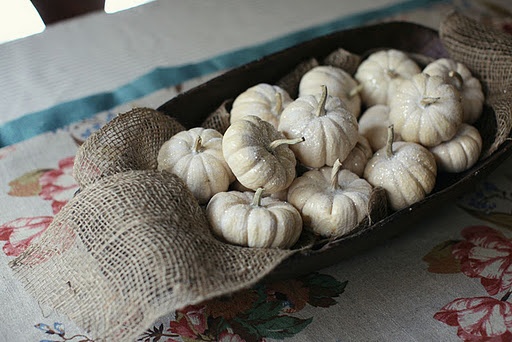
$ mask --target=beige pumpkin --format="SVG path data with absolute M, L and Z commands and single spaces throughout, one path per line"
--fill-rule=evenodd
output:
M 432 76 L 441 76 L 446 82 L 455 86 L 460 93 L 462 98 L 463 112 L 463 122 L 471 124 L 475 122 L 481 115 L 485 98 L 480 81 L 477 78 L 473 77 L 471 71 L 463 64 L 447 58 L 442 58 L 436 60 L 425 67 L 423 72 Z
M 236 97 L 232 105 L 232 108 L 230 112 L 230 122 L 232 123 L 244 118 L 246 115 L 251 115 L 257 116 L 266 121 L 271 123 L 274 127 L 278 128 L 279 119 L 283 110 L 292 100 L 289 94 L 283 89 L 278 86 L 265 83 L 261 83 L 251 87 Z
M 296 158 L 289 145 L 304 141 L 302 137 L 295 139 L 288 139 L 271 124 L 255 116 L 247 116 L 243 119 L 235 122 L 229 126 L 224 135 L 222 144 L 224 158 L 238 180 L 243 186 L 253 190 L 264 188 L 267 193 L 275 193 L 287 188 L 296 176 Z
M 369 183 L 375 187 L 381 187 L 385 189 L 388 197 L 388 202 L 393 210 L 399 210 L 411 205 L 425 198 L 433 189 L 435 185 L 437 173 L 437 168 L 435 159 L 431 152 L 420 144 L 409 142 L 393 142 L 393 125 L 388 128 L 388 139 L 386 147 L 376 152 L 367 164 L 364 173 L 364 177 Z
M 386 145 L 388 128 L 391 123 L 389 119 L 389 114 L 390 108 L 386 105 L 378 104 L 380 105 L 375 105 L 365 110 L 359 119 L 359 133 L 367 139 L 371 147 L 373 152 L 375 152 Z M 394 142 L 402 139 L 399 134 L 395 132 Z
M 389 118 L 395 129 L 404 141 L 420 143 L 425 146 L 430 147 L 451 139 L 456 133 L 462 122 L 463 112 L 460 94 L 454 86 L 445 82 L 441 77 L 421 73 L 414 76 L 409 80 L 402 80 L 396 87 L 395 95 L 390 101 L 389 105 L 390 109 Z
M 362 177 L 367 163 L 369 159 L 373 156 L 373 152 L 371 147 L 367 139 L 363 136 L 359 134 L 358 140 L 355 146 L 351 151 L 347 157 L 342 162 L 342 168 L 350 171 L 356 174 L 357 176 Z
M 388 104 L 393 95 L 394 91 L 392 85 L 396 80 L 409 79 L 416 74 L 420 73 L 421 69 L 408 55 L 401 51 L 394 49 L 387 49 L 378 51 L 370 54 L 359 66 L 354 77 L 363 86 L 361 93 L 362 102 L 368 107 L 378 104 Z
M 455 173 L 464 171 L 472 167 L 479 159 L 482 148 L 482 139 L 478 130 L 474 127 L 468 124 L 463 123 L 460 127 L 456 135 L 450 140 L 433 147 L 429 149 L 434 156 L 439 170 L 449 172 Z
M 336 237 L 348 234 L 368 215 L 368 208 L 372 187 L 368 182 L 347 170 L 341 169 L 341 164 L 338 160 L 333 167 L 323 167 L 317 170 L 308 171 L 294 181 L 288 190 L 288 201 L 298 209 L 302 216 L 304 224 L 304 228 L 312 231 L 316 234 L 326 237 Z
M 299 85 L 299 97 L 306 95 L 319 95 L 322 91 L 322 86 L 326 86 L 329 94 L 342 100 L 342 101 L 350 113 L 352 113 L 357 119 L 360 115 L 361 109 L 361 101 L 359 93 L 361 88 L 351 75 L 339 67 L 321 65 L 310 70 L 302 76 Z
M 283 111 L 278 129 L 284 133 L 287 138 L 297 138 L 302 137 L 306 140 L 302 143 L 290 146 L 301 163 L 309 167 L 332 166 L 337 159 L 345 159 L 358 141 L 358 127 L 356 118 L 343 106 L 339 98 L 327 95 L 327 86 L 321 86 L 322 94 L 314 95 L 305 95 L 301 96 L 293 102 Z
M 222 149 L 222 142 L 223 136 L 218 131 L 211 129 L 207 129 L 198 127 L 185 131 L 180 132 L 176 134 L 163 144 L 159 151 L 157 159 L 158 165 L 158 170 L 165 170 L 173 173 L 180 177 L 190 189 L 193 194 L 201 204 L 205 204 L 215 193 L 226 191 L 231 183 L 235 178 L 223 156 Z
M 211 199 L 206 208 L 207 214 L 213 233 L 220 238 L 230 243 L 250 247 L 289 248 L 295 244 L 299 238 L 302 231 L 302 219 L 299 212 L 289 203 L 268 197 L 262 197 L 263 188 L 259 188 L 256 192 L 242 192 L 234 191 L 218 193 Z

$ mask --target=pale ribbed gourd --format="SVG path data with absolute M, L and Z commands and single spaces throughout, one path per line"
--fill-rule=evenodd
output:
M 259 188 L 264 188 L 267 193 L 275 193 L 286 189 L 296 176 L 296 158 L 289 145 L 300 143 L 305 140 L 302 138 L 288 139 L 271 124 L 255 116 L 247 116 L 243 119 L 235 122 L 229 126 L 224 135 L 222 145 L 224 158 L 241 185 L 254 191 Z
M 341 164 L 338 160 L 333 167 L 323 167 L 317 170 L 308 171 L 294 181 L 288 190 L 288 201 L 298 209 L 302 216 L 305 228 L 323 237 L 338 237 L 348 234 L 362 222 L 364 218 L 368 216 L 368 208 L 372 187 L 368 182 L 349 171 L 341 168 Z
M 368 107 L 378 104 L 388 104 L 390 99 L 393 97 L 394 90 L 392 83 L 398 80 L 409 79 L 416 74 L 421 72 L 419 66 L 404 52 L 394 49 L 388 49 L 375 52 L 369 55 L 359 66 L 354 77 L 362 85 L 361 96 L 363 104 Z
M 292 100 L 289 94 L 283 89 L 278 86 L 265 83 L 261 83 L 251 87 L 236 97 L 232 105 L 232 108 L 230 112 L 230 123 L 236 122 L 248 115 L 252 115 L 257 116 L 270 123 L 277 128 L 278 126 L 280 116 L 283 110 Z
M 455 86 L 460 93 L 462 98 L 463 112 L 463 122 L 471 124 L 475 122 L 481 115 L 485 98 L 480 81 L 472 75 L 471 71 L 463 64 L 447 58 L 442 58 L 431 63 L 424 68 L 423 72 L 432 76 L 441 76 L 446 82 Z
M 456 135 L 450 140 L 433 147 L 430 150 L 434 156 L 439 170 L 442 171 L 454 173 L 465 171 L 472 167 L 479 159 L 482 148 L 482 139 L 478 130 L 474 127 L 468 124 L 463 123 L 460 127 Z
M 233 244 L 250 247 L 285 248 L 291 248 L 298 240 L 302 231 L 302 219 L 297 209 L 290 204 L 270 197 L 262 197 L 263 189 L 259 188 L 256 192 L 242 192 L 234 191 L 218 193 L 209 202 L 206 211 L 213 233 L 221 239 Z
M 342 168 L 350 171 L 356 174 L 357 176 L 362 177 L 367 163 L 369 159 L 373 156 L 373 152 L 371 147 L 367 139 L 363 136 L 359 135 L 358 141 L 347 157 L 342 162 Z
M 386 145 L 388 128 L 391 123 L 389 119 L 389 113 L 390 109 L 389 106 L 380 104 L 372 106 L 365 110 L 359 119 L 358 123 L 359 127 L 359 133 L 367 139 L 371 147 L 373 152 L 375 152 Z M 402 139 L 399 134 L 395 132 L 394 142 Z
M 161 146 L 157 159 L 158 165 L 158 170 L 167 170 L 177 175 L 184 181 L 191 191 L 201 204 L 205 204 L 216 193 L 228 190 L 229 185 L 235 178 L 224 158 L 222 151 L 222 134 L 215 130 L 202 128 L 199 127 L 177 133 Z
M 340 99 L 346 107 L 348 111 L 358 118 L 361 112 L 361 99 L 359 93 L 361 91 L 361 87 L 349 73 L 340 68 L 322 65 L 312 69 L 303 75 L 299 84 L 299 97 L 306 95 L 319 95 L 322 91 L 322 86 L 326 86 L 329 94 Z
M 283 112 L 278 129 L 289 138 L 297 138 L 302 137 L 306 140 L 302 143 L 290 146 L 301 163 L 306 166 L 313 167 L 332 166 L 337 159 L 345 159 L 358 142 L 358 127 L 356 118 L 344 107 L 339 99 L 328 95 L 326 86 L 321 86 L 322 92 L 317 95 L 303 95 L 290 104 Z
M 393 142 L 393 125 L 388 128 L 388 141 L 386 147 L 376 152 L 372 158 L 368 162 L 364 172 L 364 177 L 369 183 L 375 187 L 381 187 L 385 189 L 390 207 L 394 210 L 399 210 L 407 207 L 425 198 L 433 189 L 435 185 L 437 173 L 437 168 L 434 156 L 429 150 L 419 144 L 411 142 Z
M 455 87 L 447 83 L 440 76 L 431 76 L 421 73 L 416 75 L 410 80 L 404 80 L 397 84 L 395 94 L 389 104 L 390 109 L 389 118 L 391 123 L 404 141 L 419 143 L 427 147 L 435 146 L 444 141 L 450 140 L 456 133 L 463 120 L 463 112 L 460 94 Z

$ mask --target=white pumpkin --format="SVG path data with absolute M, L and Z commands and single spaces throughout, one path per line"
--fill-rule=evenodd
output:
M 364 111 L 359 120 L 359 133 L 367 139 L 371 147 L 373 152 L 375 152 L 386 145 L 388 128 L 391 123 L 389 119 L 389 114 L 390 108 L 386 105 L 379 104 L 370 107 Z M 402 139 L 399 134 L 395 132 L 394 142 Z
M 364 104 L 368 107 L 378 104 L 388 104 L 393 95 L 393 88 L 391 85 L 395 80 L 408 79 L 422 71 L 419 67 L 408 55 L 401 51 L 394 49 L 388 49 L 375 52 L 369 55 L 359 66 L 354 77 L 363 87 L 361 93 L 361 97 Z
M 243 119 L 235 122 L 228 127 L 223 138 L 223 154 L 227 163 L 240 183 L 247 188 L 254 190 L 263 187 L 267 193 L 275 193 L 287 188 L 296 176 L 296 158 L 289 145 L 304 141 L 302 137 L 295 139 L 288 139 L 271 124 L 255 116 L 247 116 Z
M 409 80 L 402 80 L 396 87 L 395 95 L 390 101 L 389 105 L 390 109 L 389 118 L 395 129 L 404 141 L 416 142 L 428 147 L 434 146 L 444 141 L 450 140 L 456 133 L 462 122 L 463 113 L 460 95 L 455 87 L 445 82 L 441 77 L 421 73 L 414 76 Z
M 205 204 L 215 193 L 226 191 L 231 183 L 235 178 L 223 156 L 222 149 L 222 134 L 215 130 L 198 127 L 177 133 L 162 145 L 159 151 L 157 159 L 158 165 L 158 170 L 167 170 L 177 175 L 184 181 L 191 191 L 201 204 Z
M 356 174 L 357 176 L 362 177 L 367 163 L 369 159 L 373 156 L 373 152 L 371 147 L 367 139 L 363 136 L 359 135 L 358 141 L 347 157 L 342 162 L 342 168 L 350 171 Z
M 209 202 L 206 209 L 207 214 L 213 233 L 220 238 L 230 243 L 245 246 L 254 247 L 290 248 L 297 242 L 302 231 L 302 219 L 299 212 L 291 204 L 268 197 L 262 198 L 263 189 L 259 188 L 256 192 L 242 192 L 234 191 L 218 193 Z
M 437 168 L 435 159 L 431 152 L 420 144 L 409 142 L 393 142 L 393 129 L 391 125 L 388 132 L 388 141 L 387 146 L 376 152 L 367 164 L 364 173 L 364 177 L 369 183 L 375 187 L 383 187 L 386 191 L 389 205 L 394 210 L 399 210 L 404 208 L 425 198 L 434 188 L 437 174 Z
M 310 70 L 302 76 L 299 85 L 299 97 L 306 95 L 319 95 L 322 91 L 322 86 L 326 86 L 329 94 L 342 100 L 349 112 L 353 114 L 357 118 L 359 117 L 361 110 L 361 101 L 359 93 L 361 89 L 358 84 L 349 73 L 340 68 L 323 65 L 322 66 L 318 66 Z
M 471 124 L 475 122 L 481 115 L 485 98 L 480 81 L 476 78 L 472 76 L 471 71 L 463 64 L 447 58 L 443 58 L 436 60 L 425 67 L 423 72 L 432 76 L 441 76 L 446 82 L 455 86 L 460 93 L 462 98 L 463 112 L 463 122 Z
M 309 167 L 332 166 L 337 159 L 345 159 L 356 144 L 358 139 L 358 127 L 356 118 L 343 106 L 339 98 L 328 95 L 326 86 L 322 86 L 322 94 L 314 95 L 305 95 L 301 96 L 293 102 L 283 111 L 278 129 L 284 133 L 288 138 L 297 138 L 302 137 L 306 140 L 300 144 L 290 146 L 301 163 Z
M 294 181 L 288 190 L 288 201 L 300 211 L 304 224 L 304 228 L 312 231 L 316 234 L 326 237 L 336 237 L 348 234 L 368 215 L 368 208 L 372 187 L 368 182 L 347 170 L 341 169 L 341 164 L 338 160 L 333 167 L 323 167 L 317 170 L 308 171 Z
M 250 115 L 257 116 L 266 121 L 271 123 L 274 127 L 278 128 L 279 119 L 283 110 L 292 100 L 289 94 L 283 89 L 278 86 L 264 83 L 261 83 L 251 87 L 236 97 L 232 105 L 232 108 L 230 112 L 230 122 L 232 123 L 244 118 L 245 116 Z
M 460 127 L 456 135 L 450 140 L 429 149 L 434 156 L 439 170 L 442 171 L 451 172 L 455 173 L 464 171 L 472 167 L 479 159 L 482 148 L 482 139 L 478 130 L 474 127 L 468 124 L 463 123 Z

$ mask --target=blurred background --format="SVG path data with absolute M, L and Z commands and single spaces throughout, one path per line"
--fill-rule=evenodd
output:
M 114 13 L 138 6 L 156 0 L 82 0 L 78 1 L 72 0 L 0 0 L 0 44 L 42 32 L 47 26 L 66 19 L 96 11 L 104 11 L 107 13 Z

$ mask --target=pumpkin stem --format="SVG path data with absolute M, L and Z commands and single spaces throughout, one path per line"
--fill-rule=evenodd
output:
M 261 200 L 264 189 L 260 187 L 260 188 L 257 189 L 254 195 L 251 205 L 255 207 L 257 207 L 261 206 Z
M 282 112 L 283 108 L 283 102 L 281 93 L 277 92 L 276 91 L 275 97 L 275 101 L 276 103 L 274 109 L 275 114 L 278 115 Z
M 393 150 L 394 134 L 394 127 L 393 125 L 389 125 L 388 128 L 387 133 L 388 133 L 386 145 L 386 156 L 387 158 L 391 158 L 394 154 Z
M 436 102 L 441 98 L 439 97 L 432 97 L 424 96 L 420 101 L 420 105 L 424 107 L 426 107 L 430 105 L 435 103 Z
M 304 141 L 305 140 L 304 137 L 300 137 L 302 138 L 288 139 L 279 139 L 271 142 L 268 147 L 270 151 L 274 151 L 278 146 L 285 144 L 289 145 L 293 145 Z
M 198 136 L 195 141 L 194 144 L 193 148 L 193 152 L 197 153 L 201 151 L 202 147 L 202 140 L 201 136 Z
M 353 97 L 360 93 L 363 89 L 363 84 L 358 84 L 357 86 L 351 89 L 349 93 L 349 97 Z
M 449 70 L 448 76 L 454 80 L 455 86 L 458 90 L 461 90 L 464 82 L 461 75 L 457 72 L 452 70 L 450 72 Z
M 325 106 L 327 98 L 327 88 L 325 85 L 321 85 L 322 92 L 321 95 L 320 99 L 318 103 L 318 107 L 316 111 L 316 115 L 317 117 L 325 115 Z
M 339 159 L 337 159 L 334 164 L 332 168 L 331 175 L 331 187 L 334 191 L 335 190 L 339 189 L 338 176 L 340 170 L 342 166 L 342 164 Z
M 386 74 L 392 79 L 393 79 L 399 76 L 397 72 L 392 69 L 386 69 Z

